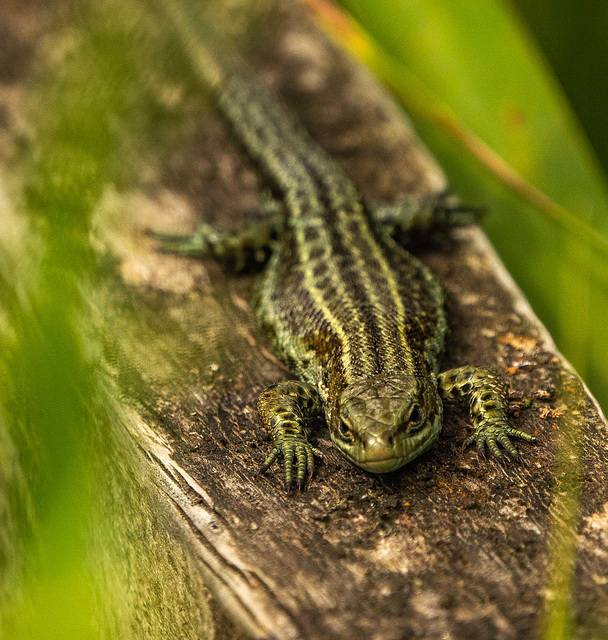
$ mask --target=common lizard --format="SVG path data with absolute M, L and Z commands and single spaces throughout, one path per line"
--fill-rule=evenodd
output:
M 163 241 L 162 249 L 192 256 L 211 256 L 240 270 L 253 262 L 266 264 L 256 283 L 253 304 L 258 324 L 270 338 L 277 354 L 297 378 L 270 385 L 258 398 L 259 417 L 272 436 L 273 445 L 259 472 L 264 473 L 276 459 L 283 458 L 285 489 L 302 488 L 313 473 L 316 456 L 322 455 L 309 441 L 309 424 L 324 415 L 333 444 L 354 464 L 370 472 L 383 473 L 396 470 L 428 449 L 442 430 L 443 402 L 467 401 L 474 430 L 465 443 L 475 443 L 482 454 L 486 446 L 496 457 L 504 457 L 499 445 L 513 458 L 519 457 L 510 436 L 533 442 L 536 438 L 507 424 L 507 386 L 498 373 L 485 367 L 465 366 L 441 372 L 437 363 L 444 346 L 446 319 L 442 287 L 428 268 L 394 239 L 394 232 L 427 227 L 458 213 L 445 204 L 444 196 L 409 198 L 399 206 L 374 206 L 366 202 L 336 160 L 322 150 L 274 92 L 247 74 L 216 69 L 212 85 L 217 109 L 276 197 L 279 206 L 269 207 L 266 215 L 238 229 L 217 231 L 203 224 L 195 234 L 157 234 Z

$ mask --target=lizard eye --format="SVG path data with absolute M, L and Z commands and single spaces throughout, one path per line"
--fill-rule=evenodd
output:
M 345 422 L 341 421 L 339 427 L 339 432 L 343 439 L 347 441 L 353 441 L 354 437 L 351 429 Z
M 408 422 L 411 423 L 418 423 L 421 417 L 421 413 L 419 407 L 416 405 L 414 405 L 409 414 L 408 418 Z
M 425 415 L 418 405 L 414 405 L 410 410 L 409 414 L 405 422 L 405 427 L 407 431 L 411 433 L 419 430 L 424 427 L 425 423 Z

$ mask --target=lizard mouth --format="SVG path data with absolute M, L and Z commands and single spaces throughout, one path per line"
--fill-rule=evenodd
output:
M 374 473 L 387 473 L 395 470 L 404 465 L 410 458 L 406 456 L 400 455 L 394 450 L 388 447 L 380 446 L 377 445 L 372 448 L 367 448 L 363 450 L 353 449 L 349 451 L 342 451 L 348 460 L 357 466 L 367 471 Z
M 354 460 L 349 458 L 350 460 L 360 468 L 373 473 L 387 473 L 396 470 L 405 464 L 409 460 L 406 458 L 389 458 L 382 460 L 378 460 L 363 462 Z
M 441 415 L 437 415 L 432 422 L 427 423 L 425 427 L 391 447 L 375 445 L 371 448 L 353 447 L 348 448 L 338 445 L 340 449 L 347 459 L 357 466 L 369 472 L 379 474 L 387 473 L 397 470 L 424 452 L 435 440 L 441 429 Z

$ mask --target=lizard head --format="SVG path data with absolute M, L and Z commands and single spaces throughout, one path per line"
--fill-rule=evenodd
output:
M 400 374 L 381 374 L 357 382 L 346 387 L 341 394 L 337 419 L 332 421 L 330 431 L 333 442 L 351 462 L 364 469 L 376 473 L 383 473 L 395 470 L 413 459 L 429 447 L 439 434 L 442 424 L 442 405 L 434 382 L 400 372 Z

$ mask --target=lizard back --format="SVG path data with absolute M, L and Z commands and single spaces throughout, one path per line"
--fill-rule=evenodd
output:
M 323 151 L 270 90 L 257 83 L 253 85 L 234 75 L 225 82 L 218 103 L 247 152 L 260 166 L 282 198 L 284 212 L 278 247 L 258 281 L 255 302 L 258 321 L 272 337 L 275 349 L 294 373 L 317 388 L 325 404 L 329 423 L 335 413 L 342 390 L 358 381 L 387 373 L 404 373 L 422 378 L 436 372 L 436 358 L 443 345 L 445 326 L 442 291 L 436 279 L 424 265 L 372 224 L 357 189 L 335 160 Z

